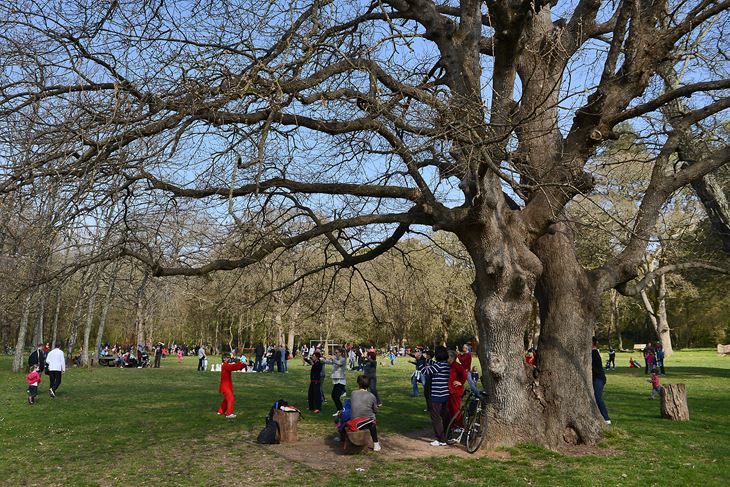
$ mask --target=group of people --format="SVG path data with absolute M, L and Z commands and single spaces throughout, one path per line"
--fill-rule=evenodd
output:
M 38 396 L 38 389 L 41 383 L 44 374 L 49 377 L 49 395 L 52 399 L 56 397 L 56 392 L 60 386 L 63 372 L 66 370 L 66 364 L 64 352 L 57 346 L 51 349 L 48 344 L 38 343 L 36 348 L 30 355 L 28 361 L 29 372 L 26 376 L 28 400 L 29 405 L 35 404 Z

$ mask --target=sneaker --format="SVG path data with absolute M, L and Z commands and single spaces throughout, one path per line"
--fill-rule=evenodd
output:
M 375 442 L 373 446 L 373 450 L 376 452 L 381 450 L 381 446 L 380 446 L 379 442 Z
M 338 411 L 334 413 L 333 412 L 332 417 L 337 417 L 340 413 L 340 411 Z
M 378 402 L 377 407 L 382 407 L 383 405 L 383 403 L 379 403 Z
M 447 444 L 443 442 L 439 442 L 438 440 L 435 440 L 430 443 L 431 446 L 446 446 Z
M 232 419 L 237 417 L 237 415 L 233 413 L 232 414 L 226 415 L 227 420 L 228 419 Z
M 223 413 L 219 411 L 220 412 L 215 413 L 218 415 L 223 415 Z
M 28 397 L 28 404 L 31 405 L 33 404 L 33 401 L 31 397 Z
M 611 425 L 611 423 L 612 425 L 611 420 L 605 420 L 605 422 L 607 425 Z
M 340 435 L 336 435 L 338 436 L 333 437 L 333 440 L 337 442 L 341 442 L 342 441 L 342 437 L 341 439 Z
M 320 413 L 320 410 L 313 410 L 312 413 L 316 413 L 314 414 Z
M 55 392 L 53 389 L 49 389 L 49 393 L 50 397 L 56 398 L 54 397 L 56 397 Z

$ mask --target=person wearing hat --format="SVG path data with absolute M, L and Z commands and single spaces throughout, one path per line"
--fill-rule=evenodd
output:
M 238 371 L 243 369 L 245 365 L 243 361 L 235 363 L 230 363 L 231 355 L 227 352 L 222 355 L 221 375 L 220 380 L 219 392 L 225 396 L 217 412 L 218 415 L 225 414 L 226 418 L 231 419 L 237 417 L 234 413 L 234 403 L 235 399 L 233 389 L 231 374 L 234 371 Z

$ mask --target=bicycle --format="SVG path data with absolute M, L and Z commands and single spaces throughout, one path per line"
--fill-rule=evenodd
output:
M 462 404 L 460 410 L 449 422 L 446 432 L 446 443 L 452 445 L 458 443 L 464 443 L 468 452 L 473 453 L 477 451 L 483 442 L 487 428 L 486 399 L 486 393 L 482 390 L 477 398 L 471 391 L 467 390 L 462 400 Z M 461 427 L 459 425 L 461 419 Z

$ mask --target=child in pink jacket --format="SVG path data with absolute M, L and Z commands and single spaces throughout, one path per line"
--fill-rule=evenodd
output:
M 647 399 L 654 399 L 657 393 L 661 392 L 663 388 L 660 384 L 659 377 L 656 371 L 653 371 L 651 377 L 648 381 L 652 386 L 652 391 L 650 397 Z
M 28 389 L 28 403 L 31 405 L 35 404 L 35 399 L 37 395 L 38 390 L 38 386 L 40 383 L 42 378 L 39 372 L 38 373 L 39 367 L 38 365 L 33 365 L 30 369 L 30 373 L 26 376 L 26 380 L 29 386 Z

